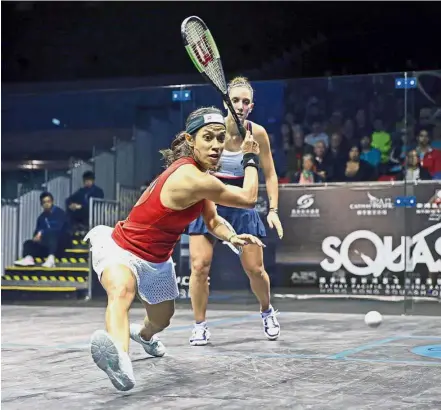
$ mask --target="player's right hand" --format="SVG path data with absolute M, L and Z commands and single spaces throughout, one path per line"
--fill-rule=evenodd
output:
M 248 234 L 242 234 L 238 235 L 234 235 L 230 240 L 230 243 L 235 246 L 238 247 L 244 246 L 248 244 L 254 244 L 259 246 L 260 247 L 266 247 L 266 245 L 258 238 L 252 235 Z
M 241 146 L 242 152 L 244 154 L 248 153 L 252 153 L 258 155 L 260 154 L 259 143 L 255 141 L 252 135 L 248 129 L 247 131 L 244 140 Z

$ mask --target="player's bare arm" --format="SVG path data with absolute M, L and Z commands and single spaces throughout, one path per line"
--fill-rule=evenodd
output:
M 264 246 L 260 239 L 250 234 L 243 234 L 237 235 L 236 233 L 229 223 L 223 218 L 218 215 L 216 209 L 215 203 L 206 199 L 202 215 L 207 228 L 210 233 L 222 241 L 229 242 L 235 246 L 243 246 L 247 244 L 255 244 L 264 248 Z
M 270 204 L 270 209 L 278 209 L 278 181 L 273 159 L 272 156 L 269 138 L 265 128 L 257 124 L 253 123 L 253 138 L 259 143 L 260 153 L 259 155 L 261 167 L 265 176 L 266 186 Z
M 243 165 L 245 169 L 243 188 L 224 184 L 215 177 L 209 174 L 203 173 L 193 173 L 192 190 L 196 200 L 207 199 L 221 205 L 242 208 L 253 208 L 257 200 L 258 192 L 258 165 L 259 145 L 255 139 L 248 131 L 242 146 L 242 150 L 244 154 Z
M 257 124 L 253 123 L 253 135 L 256 141 L 259 143 L 260 153 L 259 157 L 261 166 L 264 174 L 266 186 L 270 207 L 269 213 L 267 217 L 268 224 L 270 228 L 275 227 L 280 239 L 283 237 L 283 228 L 278 215 L 278 180 L 271 152 L 270 140 L 266 131 L 265 128 Z
M 253 208 L 257 200 L 258 184 L 258 173 L 256 168 L 250 166 L 245 172 L 245 183 L 248 178 L 248 184 L 244 183 L 244 188 L 226 185 L 213 176 L 202 172 L 194 166 L 186 165 L 176 171 L 173 175 L 168 178 L 161 193 L 161 200 L 163 205 L 171 209 L 178 210 L 184 209 L 189 207 L 200 200 L 207 199 L 222 205 L 243 208 Z

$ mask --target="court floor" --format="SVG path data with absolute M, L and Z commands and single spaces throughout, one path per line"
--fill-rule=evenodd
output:
M 362 314 L 283 312 L 279 315 L 282 331 L 280 340 L 273 342 L 264 339 L 259 316 L 255 311 L 212 310 L 209 317 L 212 339 L 211 345 L 191 348 L 188 344 L 192 320 L 189 308 L 178 310 L 170 328 L 160 335 L 169 351 L 164 358 L 149 358 L 138 344 L 131 342 L 131 352 L 137 384 L 132 391 L 124 393 L 115 390 L 104 373 L 95 366 L 89 354 L 89 338 L 93 331 L 103 327 L 104 307 L 8 306 L 2 306 L 2 356 L 1 371 L 2 409 L 31 409 L 58 410 L 62 407 L 69 409 L 238 409 L 385 409 L 441 409 L 441 317 L 427 316 L 386 316 L 380 328 L 372 329 L 364 324 Z M 131 314 L 131 321 L 143 321 L 143 310 L 135 307 Z

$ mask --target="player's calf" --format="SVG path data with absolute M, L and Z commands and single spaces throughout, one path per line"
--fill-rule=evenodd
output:
M 130 324 L 130 338 L 134 341 L 140 344 L 144 349 L 146 353 L 152 356 L 157 357 L 162 357 L 166 352 L 165 346 L 159 339 L 156 335 L 151 336 L 150 338 L 146 339 L 142 336 L 142 332 L 145 327 L 141 325 L 137 324 Z
M 280 325 L 276 317 L 278 312 L 274 310 L 270 303 L 270 282 L 269 277 L 262 264 L 256 263 L 254 264 L 248 264 L 244 266 L 244 268 L 250 280 L 250 286 L 260 303 L 261 309 L 261 316 L 263 323 L 264 333 L 267 339 L 272 340 L 276 340 L 280 335 Z

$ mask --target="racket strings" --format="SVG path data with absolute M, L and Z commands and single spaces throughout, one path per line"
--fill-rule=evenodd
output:
M 187 26 L 186 32 L 187 40 L 195 56 L 204 68 L 204 72 L 223 93 L 227 93 L 227 87 L 222 67 L 219 60 L 215 58 L 215 54 L 208 39 L 207 40 L 206 29 L 196 21 L 190 21 Z

